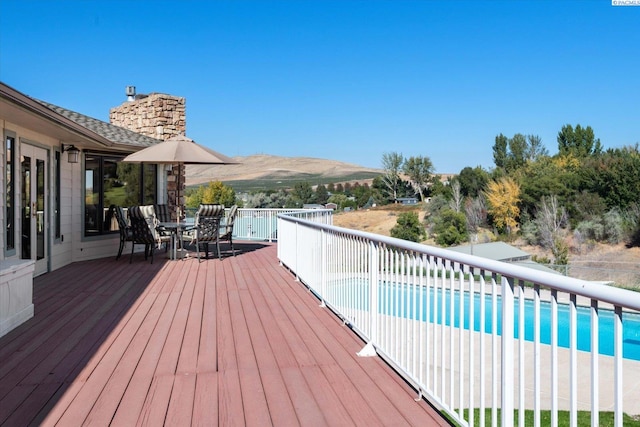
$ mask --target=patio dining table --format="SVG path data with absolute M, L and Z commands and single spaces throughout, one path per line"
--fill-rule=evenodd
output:
M 183 234 L 184 232 L 194 228 L 195 224 L 194 219 L 186 219 L 188 220 L 182 221 L 159 222 L 158 226 L 170 232 L 171 234 L 171 246 L 170 259 L 174 260 L 178 258 L 178 242 L 180 243 L 179 245 L 180 249 L 184 249 L 184 245 Z

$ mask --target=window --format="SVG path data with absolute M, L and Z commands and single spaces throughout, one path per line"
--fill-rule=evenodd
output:
M 5 253 L 8 255 L 15 253 L 15 235 L 16 231 L 15 222 L 15 150 L 16 146 L 15 139 L 15 135 L 5 134 L 5 186 L 6 184 L 5 201 L 6 210 L 5 219 L 6 234 L 5 245 Z
M 157 165 L 121 163 L 123 157 L 85 153 L 85 187 L 84 191 L 85 211 L 84 223 L 85 227 L 85 236 L 100 235 L 118 231 L 117 223 L 108 210 L 111 205 L 127 207 L 135 205 L 148 204 L 154 204 L 156 200 L 157 186 Z

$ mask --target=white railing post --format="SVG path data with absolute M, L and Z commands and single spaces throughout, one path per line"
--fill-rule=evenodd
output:
M 370 326 L 370 337 L 369 341 L 365 346 L 358 354 L 358 356 L 364 357 L 377 356 L 375 345 L 378 345 L 378 329 L 377 325 L 378 317 L 378 299 L 379 277 L 379 270 L 378 263 L 379 257 L 378 244 L 374 242 L 370 242 L 369 247 L 370 256 L 369 275 L 369 310 L 368 310 Z
M 598 301 L 592 298 L 591 303 L 591 423 L 592 427 L 598 427 L 600 423 L 599 422 L 599 352 L 599 326 L 598 305 Z
M 327 292 L 327 272 L 328 268 L 327 253 L 327 233 L 324 229 L 321 232 L 321 249 L 320 272 L 320 287 L 321 293 L 320 297 L 321 301 L 320 307 L 325 307 L 325 296 Z
M 622 346 L 623 342 L 623 336 L 622 307 L 618 306 L 615 306 L 614 311 L 614 425 L 617 427 L 623 427 L 623 367 L 622 369 L 623 350 Z
M 513 401 L 514 391 L 514 310 L 514 298 L 513 279 L 508 279 L 502 275 L 501 285 L 502 289 L 502 352 L 501 356 L 502 376 L 502 398 L 501 409 L 502 421 L 501 425 L 504 427 L 512 427 L 514 422 L 513 415 L 514 405 Z

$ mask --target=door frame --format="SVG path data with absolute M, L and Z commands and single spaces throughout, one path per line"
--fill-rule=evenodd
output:
M 20 143 L 20 174 L 20 186 L 19 209 L 21 221 L 20 235 L 24 236 L 24 199 L 23 195 L 24 185 L 23 181 L 22 160 L 25 155 L 32 159 L 30 170 L 30 190 L 29 200 L 31 204 L 29 207 L 29 213 L 31 220 L 29 222 L 30 250 L 30 259 L 34 260 L 35 264 L 34 277 L 50 271 L 51 249 L 51 237 L 50 233 L 51 229 L 50 198 L 51 192 L 50 183 L 51 157 L 51 148 L 49 147 L 21 140 Z M 42 160 L 44 170 L 42 171 L 44 179 L 42 201 L 44 205 L 42 211 L 43 228 L 42 237 L 43 235 L 42 247 L 43 253 L 42 258 L 38 259 L 38 244 L 37 221 L 33 220 L 33 203 L 37 203 L 38 185 L 36 173 L 36 165 L 38 160 Z M 20 252 L 21 256 L 24 250 L 21 246 Z M 22 246 L 22 237 L 20 240 Z

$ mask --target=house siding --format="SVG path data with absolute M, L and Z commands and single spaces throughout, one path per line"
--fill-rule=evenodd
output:
M 23 144 L 28 144 L 48 150 L 47 160 L 48 164 L 47 173 L 47 191 L 49 196 L 46 202 L 49 207 L 46 214 L 49 261 L 49 270 L 54 270 L 73 262 L 98 258 L 117 253 L 119 238 L 117 234 L 95 238 L 85 239 L 82 232 L 83 226 L 83 202 L 82 198 L 83 178 L 82 174 L 84 169 L 82 160 L 76 164 L 69 164 L 64 155 L 61 162 L 61 187 L 60 192 L 61 214 L 61 238 L 56 240 L 55 235 L 53 207 L 55 184 L 54 152 L 60 150 L 60 144 L 64 142 L 20 125 L 2 120 L 2 135 L 7 131 L 16 135 L 17 153 L 19 159 Z M 17 250 L 13 255 L 5 257 L 4 250 L 0 255 L 4 259 L 20 259 L 20 245 L 21 225 L 19 220 L 15 222 L 17 230 L 16 239 Z M 22 183 L 22 177 L 20 173 L 19 164 L 16 164 L 15 182 L 16 188 L 16 200 L 18 200 Z M 4 197 L 1 197 L 0 221 L 6 230 L 6 208 Z M 3 148 L 2 152 L 1 181 L 5 186 L 5 156 Z M 21 217 L 18 203 L 16 203 L 14 215 L 17 220 Z M 5 248 L 6 237 L 3 231 L 0 241 Z

